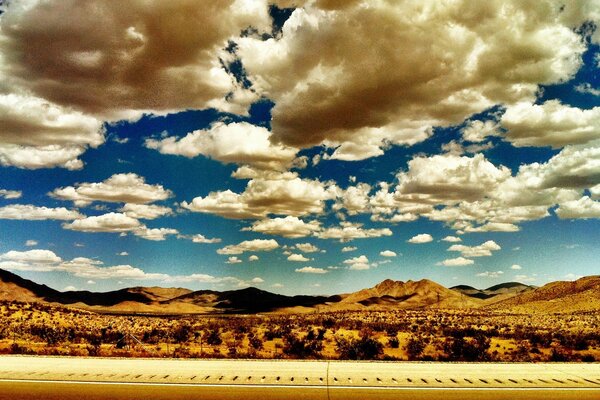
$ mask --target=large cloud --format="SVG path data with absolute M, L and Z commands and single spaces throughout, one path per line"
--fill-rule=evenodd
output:
M 402 2 L 370 1 L 311 3 L 295 11 L 283 26 L 281 38 L 265 40 L 249 37 L 239 40 L 239 54 L 257 89 L 275 101 L 272 126 L 275 136 L 284 143 L 297 147 L 307 147 L 323 143 L 333 146 L 342 145 L 331 157 L 352 160 L 380 155 L 387 143 L 410 144 L 423 140 L 431 134 L 431 127 L 455 124 L 495 104 L 509 104 L 534 100 L 538 85 L 567 81 L 578 70 L 585 47 L 582 38 L 571 28 L 584 20 L 585 16 L 560 19 L 561 15 L 570 14 L 581 5 L 549 1 L 527 2 L 518 1 L 448 2 L 415 0 Z
M 62 224 L 65 229 L 85 232 L 127 232 L 136 230 L 144 226 L 136 219 L 121 213 L 114 213 L 113 212 L 97 216 L 91 216 L 73 221 L 74 222 Z
M 120 202 L 137 204 L 141 204 L 164 200 L 170 197 L 172 193 L 161 185 L 151 185 L 146 183 L 144 178 L 134 173 L 128 173 L 124 174 L 115 174 L 104 181 L 99 183 L 81 183 L 75 187 L 71 186 L 56 189 L 49 194 L 55 198 L 72 201 L 79 206 L 86 206 L 95 201 L 112 202 Z M 130 206 L 125 206 L 126 211 Z
M 270 251 L 275 249 L 279 247 L 278 241 L 271 239 L 256 239 L 252 240 L 244 241 L 238 244 L 234 245 L 229 245 L 217 250 L 217 254 L 232 255 L 236 255 L 241 254 L 245 252 L 266 251 Z
M 51 208 L 41 206 L 14 204 L 16 205 L 8 205 L 0 208 L 0 219 L 25 220 L 73 220 L 83 218 L 83 215 L 74 210 L 69 210 L 63 207 Z
M 155 149 L 164 154 L 171 154 L 192 157 L 203 155 L 225 163 L 237 163 L 254 165 L 260 168 L 280 170 L 289 167 L 294 159 L 297 149 L 280 145 L 275 145 L 270 142 L 271 132 L 265 128 L 252 125 L 245 122 L 227 124 L 223 123 L 215 123 L 209 129 L 193 131 L 182 138 L 169 137 L 161 139 L 147 139 L 145 143 L 146 147 Z
M 351 241 L 356 239 L 373 238 L 392 235 L 392 231 L 388 228 L 363 228 L 363 225 L 359 223 L 353 223 L 345 221 L 340 223 L 340 227 L 330 227 L 325 229 L 320 232 L 316 233 L 316 236 L 322 239 L 339 239 L 340 242 L 344 242 Z

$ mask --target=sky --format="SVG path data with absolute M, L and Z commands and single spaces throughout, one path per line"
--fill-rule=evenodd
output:
M 430 279 L 448 287 L 460 284 L 483 288 L 511 280 L 539 286 L 554 280 L 573 280 L 600 271 L 600 0 L 416 1 L 299 1 L 225 0 L 208 2 L 146 0 L 123 3 L 100 0 L 0 0 L 0 267 L 60 290 L 107 291 L 135 285 L 230 290 L 251 286 L 282 294 L 336 294 L 360 290 L 388 278 L 401 281 Z

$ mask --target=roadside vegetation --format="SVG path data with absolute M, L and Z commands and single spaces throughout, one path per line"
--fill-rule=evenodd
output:
M 125 357 L 330 359 L 371 360 L 530 362 L 564 361 L 575 362 L 600 362 L 600 313 L 556 314 L 537 315 L 455 310 L 339 312 L 292 315 L 189 315 L 165 316 L 143 315 L 109 315 L 44 304 L 0 301 L 0 353 L 51 355 Z

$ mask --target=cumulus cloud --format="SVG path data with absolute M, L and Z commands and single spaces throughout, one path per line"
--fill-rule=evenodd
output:
M 259 277 L 257 277 L 253 278 L 250 282 L 256 284 L 264 283 L 264 279 L 263 279 Z
M 349 270 L 366 270 L 370 269 L 370 266 L 368 258 L 364 255 L 347 259 L 342 262 L 347 265 Z
M 110 202 L 119 202 L 135 204 L 144 204 L 167 199 L 172 196 L 172 193 L 159 184 L 153 185 L 146 183 L 144 178 L 134 173 L 123 173 L 113 175 L 104 181 L 99 183 L 82 183 L 76 186 L 69 186 L 55 189 L 50 195 L 55 198 L 63 200 L 73 201 L 78 206 L 83 207 L 88 205 L 95 201 Z
M 330 227 L 325 229 L 320 232 L 316 233 L 316 236 L 322 239 L 338 239 L 342 242 L 352 241 L 356 239 L 373 238 L 392 235 L 392 231 L 388 228 L 383 228 L 379 229 L 375 228 L 362 228 L 363 224 L 347 222 L 341 222 L 339 227 Z
M 161 206 L 152 204 L 140 204 L 128 203 L 123 206 L 119 211 L 130 217 L 138 219 L 147 219 L 152 220 L 164 216 L 172 214 L 171 208 L 165 206 Z
M 260 260 L 259 259 L 259 257 L 255 255 L 252 255 L 247 259 L 251 262 Z
M 311 259 L 307 258 L 301 254 L 290 254 L 287 258 L 288 261 L 300 262 L 304 262 L 311 261 L 309 260 Z
M 594 201 L 588 196 L 584 196 L 578 200 L 568 201 L 562 204 L 555 210 L 557 217 L 564 219 L 579 219 L 600 218 L 600 201 Z
M 583 144 L 600 138 L 600 107 L 596 107 L 586 110 L 561 104 L 558 100 L 549 100 L 542 104 L 520 103 L 508 108 L 501 118 L 502 127 L 507 128 L 506 139 L 516 146 L 550 146 L 554 148 L 560 148 L 570 144 Z
M 204 197 L 196 197 L 189 203 L 184 201 L 181 206 L 191 211 L 215 214 L 226 218 L 249 219 L 260 219 L 272 214 L 291 216 L 301 216 L 309 214 L 320 214 L 324 212 L 325 200 L 331 199 L 333 195 L 325 184 L 317 180 L 302 179 L 298 178 L 279 177 L 275 179 L 267 179 L 259 178 L 250 180 L 244 192 L 240 194 L 228 190 L 210 193 Z
M 54 264 L 62 261 L 62 259 L 53 252 L 49 250 L 34 249 L 22 252 L 12 250 L 2 254 L 0 254 L 0 260 L 24 263 Z
M 229 245 L 217 250 L 217 254 L 232 255 L 236 255 L 241 254 L 245 252 L 260 251 L 270 251 L 275 249 L 279 247 L 278 241 L 271 239 L 256 239 L 252 240 L 244 241 L 236 245 Z
M 51 208 L 41 206 L 14 204 L 16 205 L 8 205 L 0 208 L 0 219 L 25 220 L 74 220 L 85 217 L 77 211 L 67 209 L 63 207 Z
M 233 264 L 242 263 L 242 260 L 240 259 L 236 256 L 230 256 L 226 262 L 228 264 Z
M 298 269 L 295 269 L 295 272 L 299 273 L 316 274 L 324 274 L 328 272 L 327 270 L 320 268 L 316 268 L 309 266 L 301 268 Z
M 157 150 L 163 154 L 169 154 L 185 156 L 190 158 L 201 155 L 226 163 L 248 164 L 262 169 L 281 170 L 290 167 L 298 149 L 282 145 L 272 144 L 270 140 L 271 132 L 263 127 L 255 126 L 246 122 L 227 123 L 217 122 L 207 129 L 194 131 L 181 138 L 170 137 L 159 139 L 148 139 L 144 142 L 146 147 Z
M 10 85 L 61 105 L 112 120 L 134 117 L 146 112 L 165 113 L 175 110 L 196 109 L 212 107 L 241 112 L 255 96 L 240 85 L 229 75 L 219 59 L 228 40 L 237 36 L 250 25 L 264 31 L 271 25 L 266 4 L 262 2 L 234 1 L 219 1 L 199 7 L 194 1 L 182 0 L 168 2 L 156 1 L 132 3 L 126 9 L 115 3 L 92 0 L 85 2 L 69 1 L 29 2 L 25 5 L 11 4 L 6 8 L 0 23 L 1 31 L 0 50 L 5 68 L 11 71 Z
M 437 265 L 448 266 L 452 267 L 455 266 L 463 266 L 475 264 L 473 260 L 462 257 L 456 257 L 458 258 L 447 259 L 437 264 Z
M 357 247 L 353 246 L 347 246 L 343 247 L 341 251 L 344 252 L 349 252 L 357 250 Z
M 521 270 L 522 268 L 521 266 L 517 264 L 513 264 L 510 268 L 513 270 Z
M 477 246 L 472 246 L 460 245 L 456 244 L 451 246 L 447 251 L 455 251 L 460 252 L 463 257 L 479 257 L 492 256 L 492 251 L 497 251 L 501 249 L 499 245 L 492 240 L 489 240 Z
M 11 199 L 17 199 L 21 197 L 22 196 L 22 192 L 13 190 L 0 189 L 0 198 Z
M 171 228 L 149 228 L 144 226 L 133 231 L 133 234 L 144 239 L 154 241 L 165 241 L 168 235 L 176 235 L 179 233 L 178 230 Z
M 447 236 L 440 240 L 450 242 L 461 242 L 462 240 L 461 238 L 453 236 Z
M 84 232 L 123 232 L 134 231 L 144 226 L 136 219 L 121 213 L 116 213 L 112 212 L 98 216 L 92 216 L 78 219 L 70 223 L 63 224 L 63 227 L 66 229 Z
M 478 120 L 469 121 L 461 131 L 463 139 L 472 142 L 478 143 L 484 141 L 487 137 L 492 136 L 500 136 L 502 132 L 501 132 L 499 124 L 493 120 L 482 121 Z
M 25 246 L 30 247 L 37 246 L 38 244 L 39 243 L 35 240 L 28 240 L 25 242 Z
M 291 238 L 299 238 L 308 236 L 321 230 L 320 221 L 315 221 L 305 222 L 297 217 L 291 216 L 285 216 L 287 217 L 261 220 L 253 223 L 251 227 L 245 228 L 242 230 L 252 231 L 272 235 L 276 235 Z
M 567 81 L 578 70 L 585 47 L 582 38 L 573 31 L 574 20 L 567 22 L 559 17 L 578 7 L 575 3 L 565 5 L 566 12 L 557 4 L 538 2 L 534 6 L 517 1 L 494 1 L 469 6 L 467 11 L 461 2 L 440 6 L 434 1 L 415 1 L 399 3 L 355 1 L 350 3 L 309 2 L 295 11 L 283 26 L 279 40 L 263 40 L 253 37 L 238 39 L 238 52 L 256 89 L 275 102 L 272 125 L 275 137 L 290 146 L 309 147 L 323 143 L 336 149 L 331 158 L 354 160 L 381 155 L 388 144 L 413 144 L 431 136 L 431 127 L 453 125 L 495 104 L 508 104 L 533 100 L 539 85 Z
M 384 257 L 396 257 L 397 255 L 394 251 L 388 250 L 384 250 L 386 251 L 381 251 L 379 254 Z
M 433 241 L 433 237 L 429 234 L 418 234 L 406 241 L 409 243 L 416 244 L 420 244 L 427 243 Z
M 0 132 L 0 165 L 31 169 L 61 167 L 73 170 L 83 168 L 83 162 L 77 158 L 89 147 L 96 147 L 104 142 L 104 132 L 101 121 L 91 116 L 85 115 L 68 107 L 63 107 L 38 97 L 28 95 L 12 93 L 4 93 L 0 92 L 0 124 L 3 128 Z M 0 56 L 0 71 L 3 61 Z
M 493 279 L 502 277 L 504 273 L 503 271 L 484 271 L 486 272 L 477 273 L 476 276 L 479 277 L 493 278 Z
M 223 240 L 219 238 L 206 238 L 204 235 L 200 234 L 196 234 L 191 236 L 191 239 L 193 243 L 212 244 L 219 243 Z
M 320 249 L 316 246 L 310 243 L 297 243 L 296 245 L 295 243 L 295 248 L 305 253 L 312 253 L 320 251 Z

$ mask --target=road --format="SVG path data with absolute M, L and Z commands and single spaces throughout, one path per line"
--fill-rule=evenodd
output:
M 600 364 L 561 364 L 422 363 L 321 361 L 128 359 L 47 357 L 31 356 L 1 356 L 0 361 L 0 399 L 75 399 L 79 400 L 116 399 L 272 399 L 341 400 L 355 397 L 362 399 L 550 399 L 600 399 Z

